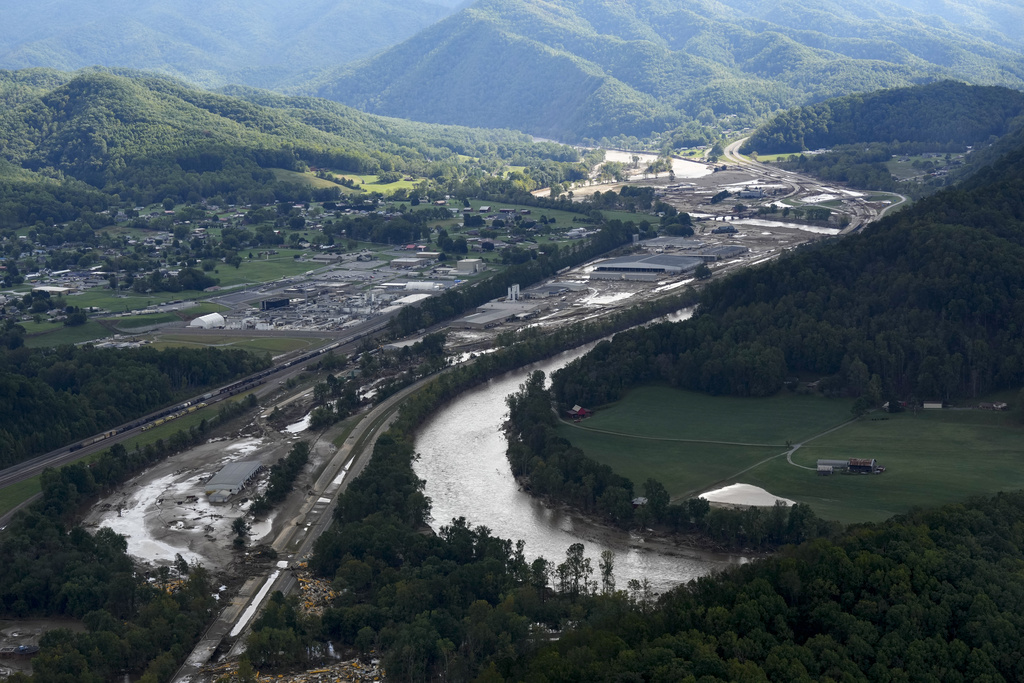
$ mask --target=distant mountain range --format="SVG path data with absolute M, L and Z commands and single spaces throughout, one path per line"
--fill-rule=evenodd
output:
M 0 68 L 46 67 L 70 71 L 94 65 L 155 71 L 179 77 L 206 88 L 232 83 L 284 89 L 318 72 L 373 54 L 411 36 L 450 13 L 460 0 L 247 0 L 219 0 L 212 2 L 197 0 L 90 0 L 86 2 L 0 0 Z
M 52 0 L 30 3 L 0 0 L 0 68 L 49 67 L 68 71 L 93 65 L 166 73 L 208 89 L 234 84 L 325 97 L 368 112 L 421 121 L 520 130 L 539 136 L 574 141 L 628 135 L 643 137 L 675 130 L 678 145 L 701 123 L 732 127 L 753 123 L 769 112 L 854 93 L 919 84 L 949 78 L 970 83 L 1024 89 L 1024 6 L 1009 0 L 499 0 L 299 0 L 292 2 L 108 0 L 74 3 Z
M 518 128 L 537 135 L 570 140 L 625 134 L 645 136 L 695 119 L 710 123 L 735 114 L 744 123 L 770 111 L 837 96 L 951 78 L 974 83 L 1024 88 L 1021 7 L 999 2 L 941 2 L 938 9 L 922 0 L 546 0 L 481 0 L 363 63 L 339 69 L 335 75 L 321 79 L 316 92 L 367 111 L 426 121 Z

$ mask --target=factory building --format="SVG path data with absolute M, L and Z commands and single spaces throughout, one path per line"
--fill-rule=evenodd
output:
M 242 461 L 228 464 L 210 479 L 206 483 L 204 488 L 211 503 L 224 503 L 242 490 L 264 469 L 264 465 L 256 461 Z

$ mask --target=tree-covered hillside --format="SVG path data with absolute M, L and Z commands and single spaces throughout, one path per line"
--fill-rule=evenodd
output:
M 1024 386 L 1024 344 L 1019 333 L 1024 307 L 1024 140 L 1018 135 L 1016 149 L 963 184 L 937 194 L 850 237 L 801 250 L 772 264 L 745 269 L 706 288 L 697 316 L 687 322 L 654 326 L 621 334 L 553 376 L 557 399 L 567 404 L 600 405 L 617 399 L 628 387 L 647 382 L 660 382 L 713 393 L 763 396 L 779 391 L 787 377 L 801 373 L 823 378 L 821 389 L 862 397 L 865 409 L 891 398 L 953 399 Z
M 372 55 L 416 33 L 449 13 L 453 2 L 432 0 L 302 0 L 283 3 L 266 0 L 204 2 L 197 0 L 179 0 L 171 3 L 152 0 L 98 0 L 69 3 L 53 0 L 28 3 L 2 2 L 4 20 L 0 27 L 0 68 L 45 67 L 72 70 L 95 65 L 143 69 L 176 76 L 209 88 L 231 83 L 286 89 L 326 65 L 333 66 Z
M 550 144 L 535 145 L 521 133 L 420 124 L 366 114 L 336 103 L 306 98 L 287 98 L 256 90 L 234 88 L 236 96 L 200 91 L 165 77 L 91 70 L 72 74 L 46 70 L 0 71 L 0 182 L 6 190 L 0 201 L 0 214 L 7 225 L 38 220 L 57 222 L 73 219 L 83 206 L 97 212 L 120 202 L 151 203 L 169 197 L 177 201 L 195 201 L 220 194 L 233 203 L 274 201 L 275 178 L 268 168 L 299 170 L 317 166 L 367 174 L 398 170 L 451 183 L 492 165 L 499 169 L 507 162 L 552 170 L 563 164 L 578 165 L 579 153 L 567 147 Z
M 886 0 L 827 1 L 782 0 L 766 3 L 744 0 L 642 0 L 585 2 L 526 0 L 482 0 L 365 63 L 343 69 L 336 79 L 324 79 L 317 93 L 370 111 L 428 121 L 509 127 L 560 139 L 598 138 L 620 134 L 647 136 L 695 119 L 710 124 L 736 114 L 743 123 L 773 110 L 846 94 L 902 86 L 943 77 L 1014 87 L 1024 86 L 1024 64 L 1019 45 L 1003 46 L 983 39 L 938 16 L 916 12 Z
M 949 80 L 927 85 L 846 96 L 780 113 L 756 130 L 742 148 L 745 153 L 753 151 L 763 154 L 786 153 L 868 142 L 932 144 L 962 148 L 989 142 L 1024 126 L 1024 93 L 1006 88 L 971 86 Z

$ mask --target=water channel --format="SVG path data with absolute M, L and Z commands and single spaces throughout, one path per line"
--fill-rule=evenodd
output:
M 486 525 L 496 536 L 524 541 L 528 561 L 541 556 L 557 564 L 565 559 L 565 551 L 572 543 L 583 542 L 596 574 L 600 553 L 607 548 L 615 553 L 615 577 L 618 588 L 625 588 L 627 580 L 647 578 L 658 593 L 679 584 L 747 560 L 739 556 L 701 552 L 658 543 L 647 543 L 643 536 L 601 525 L 565 510 L 553 509 L 519 489 L 505 455 L 506 442 L 500 428 L 507 414 L 505 397 L 516 391 L 530 373 L 539 368 L 548 375 L 590 350 L 592 343 L 497 378 L 463 394 L 436 414 L 419 430 L 415 445 L 419 458 L 414 465 L 417 475 L 426 482 L 425 492 L 432 502 L 432 527 L 436 530 L 462 515 L 471 525 Z M 689 316 L 688 311 L 668 317 L 675 321 Z

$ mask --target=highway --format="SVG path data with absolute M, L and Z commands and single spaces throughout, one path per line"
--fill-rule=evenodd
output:
M 250 623 L 270 594 L 277 591 L 287 594 L 297 589 L 298 581 L 288 567 L 311 554 L 315 542 L 330 526 L 339 495 L 345 491 L 349 482 L 357 478 L 370 460 L 377 438 L 386 431 L 396 417 L 403 399 L 437 377 L 432 375 L 405 388 L 372 409 L 361 419 L 326 466 L 306 496 L 298 514 L 285 525 L 272 544 L 279 557 L 277 567 L 261 577 L 254 577 L 245 583 L 237 596 L 225 607 L 171 681 L 182 683 L 192 680 L 228 637 L 236 638 L 231 654 L 239 654 Z
M 788 198 L 797 198 L 801 195 L 810 196 L 835 192 L 833 188 L 812 177 L 768 165 L 740 155 L 739 150 L 748 138 L 743 138 L 732 143 L 725 148 L 725 157 L 729 162 L 740 166 L 759 175 L 768 182 L 786 185 L 789 189 L 785 195 L 774 200 L 779 201 Z M 907 197 L 886 191 L 887 194 L 899 197 L 899 201 L 881 208 L 869 204 L 861 197 L 843 197 L 843 209 L 834 209 L 851 217 L 850 223 L 839 233 L 843 235 L 853 233 L 862 227 L 877 220 L 892 210 L 908 201 Z

